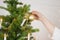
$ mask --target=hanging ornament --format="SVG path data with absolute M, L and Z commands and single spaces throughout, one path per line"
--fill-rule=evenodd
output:
M 34 20 L 35 18 L 35 16 L 33 14 L 29 13 L 30 14 L 26 13 L 23 20 L 21 24 L 22 27 L 26 21 L 29 20 Z
M 25 13 L 25 18 L 29 20 L 34 20 L 35 18 L 35 16 L 31 13 L 27 13 L 26 15 Z
M 1 17 L 0 22 L 0 30 L 2 27 L 2 21 L 3 21 Z
M 29 20 L 34 20 L 35 18 L 35 17 L 32 13 L 29 17 Z

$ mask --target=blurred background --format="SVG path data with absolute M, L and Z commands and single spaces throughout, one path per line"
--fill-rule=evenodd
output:
M 55 26 L 59 28 L 60 26 L 60 0 L 18 0 L 21 1 L 25 4 L 30 4 L 32 6 L 30 8 L 32 9 L 29 11 L 33 11 L 33 10 L 37 11 L 41 13 L 50 21 L 55 25 L 57 25 Z M 44 26 L 40 21 L 34 20 L 35 21 L 31 22 L 32 24 L 31 25 L 35 28 L 39 28 L 41 30 L 38 32 L 32 34 L 36 37 L 36 40 L 50 40 L 49 36 L 50 34 L 49 33 Z M 0 15 L 9 15 L 9 12 L 5 10 L 1 9 L 0 10 Z M 5 6 L 6 8 L 6 4 L 3 3 L 4 0 L 0 0 L 0 6 Z M 19 6 L 19 5 L 18 4 L 18 6 Z

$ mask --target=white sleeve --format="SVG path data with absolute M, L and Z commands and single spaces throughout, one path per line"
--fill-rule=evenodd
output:
M 59 30 L 56 26 L 55 29 L 53 33 L 52 38 L 54 40 L 60 40 L 60 28 Z

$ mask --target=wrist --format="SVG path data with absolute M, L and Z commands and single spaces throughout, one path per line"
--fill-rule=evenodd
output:
M 38 20 L 43 21 L 47 19 L 43 16 L 38 18 L 40 19 Z

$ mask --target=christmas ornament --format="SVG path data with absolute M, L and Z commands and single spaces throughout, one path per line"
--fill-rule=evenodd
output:
M 26 19 L 33 20 L 35 19 L 35 16 L 31 13 L 26 13 L 25 16 Z
M 23 26 L 27 19 L 28 20 L 34 20 L 35 18 L 35 16 L 30 13 L 29 14 L 25 14 L 23 21 L 22 20 L 21 26 Z
M 35 17 L 32 13 L 29 17 L 29 20 L 34 20 L 35 18 Z

